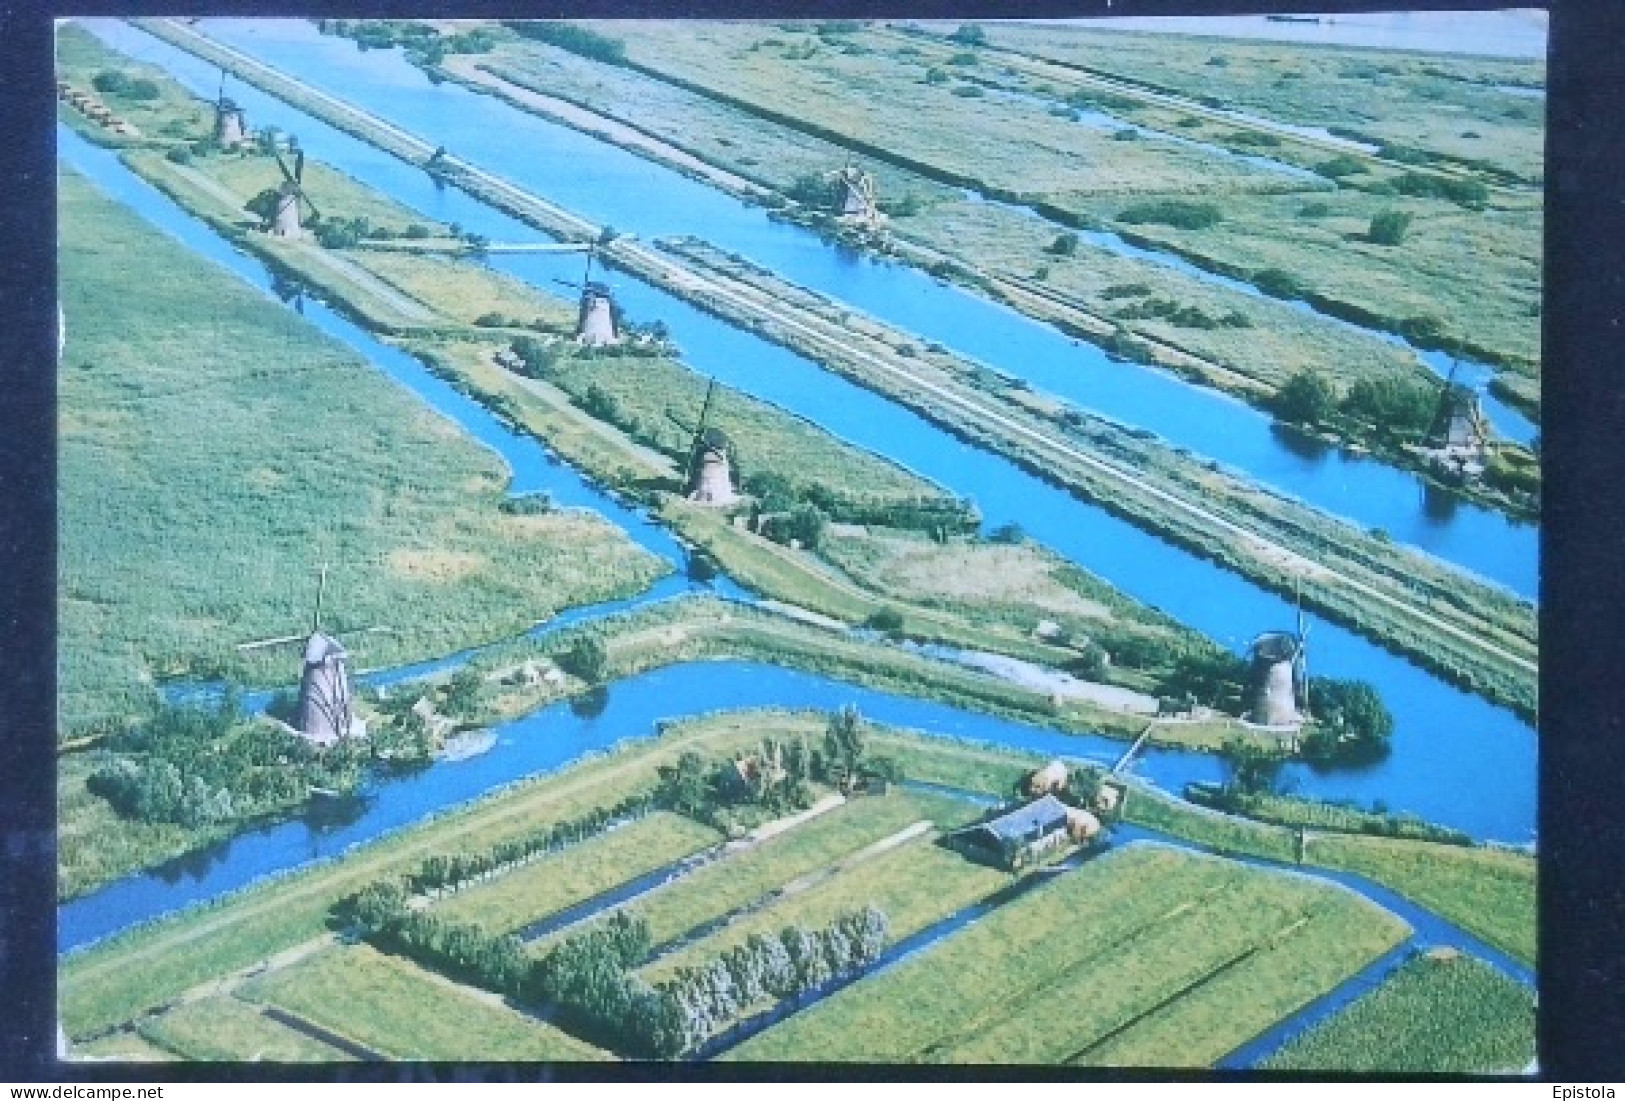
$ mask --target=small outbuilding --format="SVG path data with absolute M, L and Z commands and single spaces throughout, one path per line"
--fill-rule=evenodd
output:
M 1065 791 L 1068 785 L 1069 769 L 1063 761 L 1055 759 L 1029 775 L 1025 784 L 1028 795 L 1033 797 Z
M 1069 844 L 1086 843 L 1099 835 L 1101 828 L 1099 820 L 1087 812 L 1068 807 L 1053 795 L 1046 795 L 1000 816 L 949 834 L 943 842 L 972 859 L 1013 870 L 1041 860 L 1045 855 Z

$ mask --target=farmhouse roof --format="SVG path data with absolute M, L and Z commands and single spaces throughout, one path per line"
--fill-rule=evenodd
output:
M 1008 843 L 1043 835 L 1066 826 L 1068 807 L 1052 795 L 1046 795 L 1002 816 L 966 829 L 965 833 L 984 832 L 999 843 Z

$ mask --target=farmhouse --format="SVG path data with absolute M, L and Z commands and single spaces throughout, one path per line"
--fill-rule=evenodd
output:
M 1041 859 L 1045 854 L 1071 843 L 1088 843 L 1100 833 L 1100 821 L 1087 811 L 1069 807 L 1051 794 L 1046 795 L 1003 815 L 957 831 L 946 838 L 946 842 L 969 857 L 1005 868 L 1016 869 Z

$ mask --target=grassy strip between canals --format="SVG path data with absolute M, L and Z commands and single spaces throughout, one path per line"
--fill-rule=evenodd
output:
M 493 933 L 512 932 L 546 916 L 722 840 L 719 831 L 677 814 L 658 812 L 649 817 L 548 856 L 528 866 L 458 892 L 434 906 L 435 912 L 448 921 L 474 921 Z
M 726 953 L 755 933 L 770 937 L 786 926 L 823 927 L 841 913 L 872 903 L 888 915 L 891 941 L 901 940 L 971 904 L 1011 882 L 1010 873 L 970 861 L 936 844 L 927 834 L 841 871 L 801 892 L 787 893 L 763 908 L 741 915 L 714 933 L 659 958 L 641 972 L 650 982 L 660 982 L 682 966 L 699 966 Z M 938 820 L 946 828 L 971 810 L 959 804 Z
M 265 1015 L 260 1009 L 229 995 L 219 995 L 178 1007 L 141 1026 L 139 1033 L 153 1042 L 190 1060 L 217 1062 L 240 1061 L 295 1062 L 349 1061 L 354 1057 Z
M 1536 861 L 1529 855 L 1490 846 L 1465 846 L 1371 836 L 1322 834 L 1308 836 L 1304 865 L 1353 872 L 1384 885 L 1531 967 L 1536 957 Z M 1205 810 L 1151 789 L 1136 787 L 1125 805 L 1128 820 L 1221 851 L 1288 862 L 1295 860 L 1294 833 L 1290 829 Z M 1005 796 L 1024 773 L 1044 761 L 1033 754 L 953 743 L 896 731 L 874 733 L 875 750 L 896 757 L 909 777 Z
M 1366 1073 L 1519 1073 L 1535 1055 L 1535 1007 L 1532 992 L 1474 958 L 1444 954 L 1429 954 L 1415 958 L 1376 989 L 1292 1041 L 1263 1063 L 1260 1069 L 1335 1071 Z
M 277 1006 L 394 1059 L 425 1060 L 583 1061 L 604 1059 L 603 1052 L 472 989 L 441 980 L 408 961 L 361 945 L 326 951 L 298 965 L 250 983 L 242 990 L 245 997 Z
M 819 815 L 737 855 L 726 857 L 628 907 L 628 912 L 648 921 L 653 942 L 658 945 L 681 935 L 716 916 L 751 901 L 794 877 L 822 868 L 927 816 L 926 807 L 910 798 L 861 798 Z
M 1248 968 L 1273 940 L 1299 960 L 1291 935 L 1322 920 L 1334 923 L 1345 947 L 1338 965 L 1274 977 L 1262 1021 L 1232 1014 L 1192 1015 L 1176 1058 L 1204 1059 L 1211 1048 L 1228 1050 L 1259 1032 L 1285 1011 L 1320 993 L 1404 936 L 1404 924 L 1351 894 L 1159 846 L 1133 845 L 1067 874 L 996 911 L 932 949 L 795 1016 L 728 1054 L 734 1059 L 1051 1062 L 1071 1061 L 1186 1003 L 1210 979 Z

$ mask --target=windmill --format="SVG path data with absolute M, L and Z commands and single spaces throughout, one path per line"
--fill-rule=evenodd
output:
M 1477 394 L 1470 386 L 1455 381 L 1460 362 L 1453 359 L 1451 369 L 1441 389 L 1438 403 L 1424 442 L 1426 447 L 1433 450 L 1480 453 L 1487 442 L 1487 433 Z
M 226 71 L 222 67 L 220 86 L 214 106 L 215 110 L 213 137 L 216 144 L 222 149 L 232 150 L 249 142 L 245 110 L 225 94 Z
M 617 311 L 608 284 L 592 280 L 592 267 L 599 242 L 585 246 L 586 264 L 583 276 L 578 283 L 565 280 L 554 280 L 562 285 L 580 288 L 580 301 L 575 336 L 579 343 L 589 346 L 602 346 L 618 344 L 620 339 L 616 317 Z
M 1295 587 L 1297 610 L 1296 631 L 1270 631 L 1259 635 L 1250 643 L 1246 695 L 1247 715 L 1254 724 L 1275 727 L 1300 725 L 1306 717 L 1308 710 L 1307 649 L 1308 625 L 1302 609 L 1301 582 Z
M 308 205 L 311 218 L 320 218 L 319 210 L 306 193 L 302 185 L 304 154 L 294 141 L 290 140 L 290 147 L 294 157 L 294 168 L 290 171 L 279 150 L 273 146 L 272 151 L 284 179 L 277 191 L 275 207 L 268 231 L 274 236 L 296 240 L 303 235 L 300 203 Z
M 239 652 L 304 641 L 305 646 L 294 727 L 299 734 L 316 745 L 325 747 L 347 738 L 365 736 L 364 724 L 354 716 L 347 667 L 348 651 L 334 636 L 321 630 L 321 615 L 328 570 L 325 564 L 321 567 L 317 595 L 309 635 L 293 635 L 239 644 Z
M 730 464 L 731 440 L 723 431 L 707 424 L 713 401 L 716 382 L 710 379 L 697 424 L 692 427 L 668 411 L 667 416 L 680 427 L 691 433 L 691 441 L 684 473 L 684 491 L 689 500 L 705 505 L 724 506 L 734 504 L 739 499 L 733 485 Z
M 879 216 L 875 180 L 870 173 L 852 164 L 849 158 L 844 167 L 830 176 L 835 192 L 834 199 L 841 217 L 868 223 L 876 222 Z

